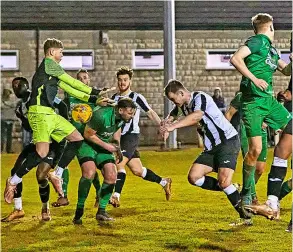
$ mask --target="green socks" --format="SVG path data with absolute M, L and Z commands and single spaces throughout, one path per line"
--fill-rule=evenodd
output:
M 252 199 L 252 195 L 256 195 L 255 186 L 255 178 L 254 178 L 256 166 L 250 166 L 244 163 L 243 164 L 243 171 L 242 169 L 243 177 L 243 186 L 241 194 L 242 200 L 244 205 L 248 205 L 251 204 Z
M 92 181 L 91 179 L 86 179 L 88 178 L 81 177 L 79 182 L 78 193 L 78 197 L 77 208 L 84 208 L 85 201 L 89 193 Z
M 108 184 L 104 182 L 103 183 L 101 187 L 100 194 L 99 208 L 104 209 L 105 209 L 113 192 L 115 185 L 116 184 Z
M 64 195 L 64 197 L 67 197 L 68 188 L 69 178 L 69 170 L 70 169 L 66 168 L 63 170 L 62 177 L 63 181 L 62 188 Z

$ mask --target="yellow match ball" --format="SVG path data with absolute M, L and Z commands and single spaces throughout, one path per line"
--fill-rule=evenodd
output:
M 82 123 L 86 123 L 91 119 L 92 115 L 92 108 L 87 104 L 78 104 L 73 107 L 71 117 L 72 115 L 72 119 L 76 122 Z

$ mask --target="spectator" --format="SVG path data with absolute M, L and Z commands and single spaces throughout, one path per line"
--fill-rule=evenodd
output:
M 220 111 L 224 113 L 226 110 L 226 106 L 224 98 L 223 99 L 221 89 L 220 87 L 216 87 L 214 90 L 214 95 L 212 97 L 217 106 L 220 110 Z
M 1 112 L 1 152 L 5 151 L 4 150 L 4 144 L 6 141 L 6 152 L 8 153 L 12 153 L 12 131 L 14 123 L 16 119 L 14 110 L 15 110 L 16 103 L 15 102 L 12 98 L 11 93 L 12 95 L 12 91 L 10 89 L 4 88 L 3 91 L 2 95 Z

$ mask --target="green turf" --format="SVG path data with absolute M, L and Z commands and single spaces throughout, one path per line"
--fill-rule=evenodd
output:
M 31 171 L 24 179 L 23 204 L 26 215 L 23 219 L 10 223 L 2 223 L 2 251 L 125 251 L 129 252 L 136 251 L 223 251 L 282 251 L 280 252 L 291 251 L 291 235 L 285 232 L 291 211 L 291 195 L 284 198 L 281 205 L 281 222 L 267 220 L 263 217 L 254 217 L 254 226 L 233 228 L 228 225 L 239 217 L 229 203 L 224 193 L 207 191 L 190 185 L 187 181 L 187 173 L 190 166 L 199 153 L 200 149 L 190 149 L 173 152 L 163 152 L 147 151 L 141 152 L 143 164 L 161 176 L 170 176 L 173 181 L 173 194 L 170 202 L 166 202 L 163 191 L 159 185 L 145 181 L 128 173 L 124 189 L 120 208 L 114 209 L 110 206 L 108 207 L 109 213 L 117 220 L 109 225 L 99 225 L 95 219 L 96 209 L 93 208 L 95 195 L 93 186 L 86 204 L 86 208 L 82 226 L 76 226 L 72 224 L 77 198 L 77 187 L 81 172 L 76 161 L 72 162 L 70 169 L 69 197 L 70 205 L 62 208 L 51 208 L 52 221 L 44 223 L 40 220 L 41 205 L 39 200 L 37 183 L 35 177 L 35 170 Z M 2 177 L 1 187 L 3 192 L 6 178 L 8 177 L 16 155 L 2 155 Z M 262 203 L 266 198 L 268 164 L 266 171 L 257 186 L 258 197 Z M 5 204 L 2 196 L 1 217 L 5 216 L 12 210 L 12 206 Z M 240 157 L 234 178 L 234 182 L 241 182 L 241 159 Z M 51 202 L 57 198 L 51 186 Z M 272 161 L 272 151 L 269 151 L 268 165 Z M 287 178 L 292 175 L 288 173 Z

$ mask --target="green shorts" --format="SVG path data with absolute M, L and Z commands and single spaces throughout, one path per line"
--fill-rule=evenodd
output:
M 242 153 L 243 159 L 248 151 L 249 144 L 248 141 L 245 128 L 242 122 L 241 125 L 240 132 L 241 150 Z M 262 150 L 257 160 L 258 161 L 262 162 L 266 162 L 267 154 L 267 133 L 266 129 L 262 129 Z
M 31 127 L 33 131 L 33 141 L 34 143 L 43 142 L 50 142 L 52 137 L 57 143 L 61 142 L 64 138 L 71 134 L 75 129 L 75 127 L 63 117 L 55 113 L 48 113 L 50 114 L 42 113 L 38 113 L 28 111 L 28 120 Z
M 285 107 L 281 104 L 273 97 L 260 97 L 253 101 L 243 101 L 242 106 L 242 119 L 246 129 L 247 138 L 248 137 L 262 136 L 262 123 L 264 122 L 274 129 L 274 130 L 283 129 L 292 118 L 292 116 Z
M 102 169 L 105 164 L 110 163 L 114 163 L 115 165 L 115 157 L 113 153 L 109 152 L 106 150 L 101 148 L 95 149 L 91 146 L 85 141 L 83 141 L 83 142 L 77 153 L 77 156 L 80 166 L 84 163 L 88 161 L 92 161 L 95 162 L 97 168 Z

